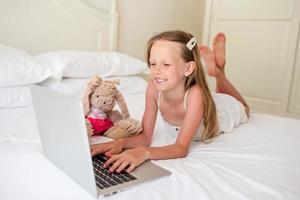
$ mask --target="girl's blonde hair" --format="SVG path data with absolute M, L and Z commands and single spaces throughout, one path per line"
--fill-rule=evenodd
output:
M 146 61 L 149 67 L 150 66 L 149 59 L 152 46 L 156 41 L 162 40 L 176 42 L 181 43 L 182 57 L 186 62 L 195 61 L 195 68 L 192 74 L 187 77 L 185 85 L 186 90 L 192 86 L 196 84 L 201 88 L 203 99 L 204 109 L 203 118 L 204 130 L 201 136 L 201 140 L 205 142 L 212 138 L 217 136 L 219 134 L 217 118 L 216 107 L 214 102 L 206 80 L 204 70 L 200 61 L 200 54 L 197 45 L 190 50 L 185 46 L 193 37 L 192 35 L 186 32 L 182 31 L 167 31 L 158 34 L 154 36 L 149 40 L 147 44 Z

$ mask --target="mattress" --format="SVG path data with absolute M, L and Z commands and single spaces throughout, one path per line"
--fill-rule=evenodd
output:
M 173 175 L 150 182 L 138 185 L 105 199 L 158 199 L 170 199 L 174 200 L 193 199 L 300 199 L 300 120 L 255 113 L 252 113 L 248 122 L 237 127 L 233 132 L 220 135 L 213 142 L 206 144 L 197 142 L 193 142 L 190 148 L 188 156 L 184 158 L 155 161 L 151 161 L 170 171 Z M 0 137 L 0 199 L 73 199 L 94 199 L 89 194 L 53 164 L 45 158 L 42 152 L 34 114 L 31 106 L 21 108 L 0 109 L 1 128 Z M 144 92 L 124 94 L 131 115 L 136 118 L 141 119 L 144 107 Z M 172 143 L 177 139 L 166 131 L 162 119 L 158 117 L 151 146 L 159 146 Z

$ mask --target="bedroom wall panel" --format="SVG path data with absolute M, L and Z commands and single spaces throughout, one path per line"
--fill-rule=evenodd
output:
M 116 50 L 117 46 L 117 13 L 115 7 L 115 1 L 111 0 L 99 1 L 96 5 L 96 2 L 88 0 L 76 0 L 72 1 L 66 0 L 46 0 L 48 1 L 32 0 L 21 1 L 15 0 L 0 0 L 0 43 L 10 45 L 27 51 L 33 54 L 56 50 L 109 50 Z M 8 15 L 12 11 L 14 9 L 14 15 Z
M 204 5 L 204 0 L 166 0 L 162 1 L 158 0 L 147 1 L 133 0 L 121 0 L 117 2 L 119 14 L 119 34 L 118 38 L 119 44 L 119 51 L 126 53 L 134 57 L 144 60 L 144 56 L 147 40 L 156 33 L 172 29 L 181 29 L 193 33 L 200 43 L 202 36 L 202 29 Z
M 227 76 L 246 98 L 253 110 L 284 115 L 290 115 L 289 108 L 291 85 L 294 69 L 294 63 L 297 40 L 299 17 L 297 13 L 300 11 L 298 3 L 292 0 L 243 0 L 239 1 L 229 0 L 207 0 L 206 3 L 203 39 L 210 46 L 215 34 L 220 31 L 225 32 L 227 36 L 226 67 Z M 210 79 L 209 82 L 212 88 L 215 88 L 214 80 Z M 292 102 L 297 101 L 297 95 L 293 95 Z
M 288 111 L 294 115 L 299 115 L 300 111 L 300 33 L 298 30 L 298 39 L 297 43 L 298 43 L 296 56 L 296 60 L 294 66 L 295 66 L 294 69 L 292 82 L 292 86 L 291 90 L 289 106 Z M 300 23 L 300 19 L 298 22 L 298 28 L 299 30 Z M 296 13 L 299 15 L 300 15 L 300 13 Z

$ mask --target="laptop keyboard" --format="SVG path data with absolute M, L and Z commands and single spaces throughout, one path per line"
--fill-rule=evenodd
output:
M 95 177 L 97 186 L 101 189 L 107 188 L 113 186 L 127 182 L 132 181 L 137 179 L 137 178 L 128 173 L 123 170 L 123 171 L 119 173 L 115 172 L 111 172 L 107 169 L 103 167 L 103 164 L 106 162 L 107 158 L 103 155 L 97 155 L 92 158 L 93 162 Z

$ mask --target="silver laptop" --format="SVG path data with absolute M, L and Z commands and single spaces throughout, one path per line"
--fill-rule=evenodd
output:
M 119 174 L 115 173 L 108 173 L 99 169 L 94 168 L 102 166 L 101 162 L 105 162 L 105 157 L 101 156 L 91 157 L 90 148 L 90 143 L 86 128 L 83 109 L 81 101 L 71 96 L 67 96 L 53 91 L 44 87 L 34 85 L 31 88 L 31 92 L 34 110 L 43 150 L 45 156 L 68 175 L 76 182 L 95 197 L 111 195 L 137 184 L 170 175 L 170 172 L 148 161 L 139 166 L 130 174 L 123 172 Z M 101 142 L 107 141 L 107 138 L 99 137 L 96 139 Z M 116 178 L 111 180 L 108 178 Z M 110 177 L 105 177 L 106 174 Z M 121 178 L 117 176 L 124 176 Z

